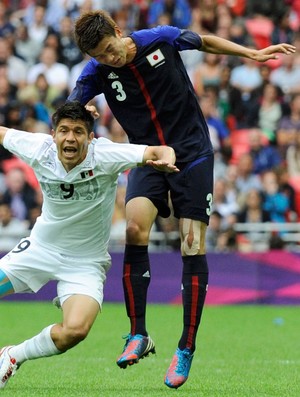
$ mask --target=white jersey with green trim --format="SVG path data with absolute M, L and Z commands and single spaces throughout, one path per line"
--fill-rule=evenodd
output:
M 146 145 L 118 144 L 104 138 L 93 139 L 89 146 L 88 153 L 84 161 L 68 172 L 64 168 L 57 155 L 56 145 L 50 135 L 39 133 L 31 133 L 11 129 L 6 132 L 3 146 L 32 167 L 43 192 L 43 200 L 42 213 L 38 218 L 31 232 L 31 237 L 41 245 L 66 255 L 95 258 L 100 261 L 109 260 L 108 247 L 112 215 L 114 206 L 118 175 L 124 171 L 135 167 L 142 162 Z

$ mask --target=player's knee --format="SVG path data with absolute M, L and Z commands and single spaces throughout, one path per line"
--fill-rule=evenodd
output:
M 206 250 L 205 244 L 206 226 L 207 225 L 200 221 L 195 221 L 188 219 L 184 219 L 182 225 L 182 229 L 181 231 L 183 236 L 181 242 L 181 252 L 183 256 L 188 256 L 201 255 L 205 254 Z
M 149 236 L 149 233 L 141 228 L 136 222 L 128 222 L 126 229 L 126 240 L 127 244 L 135 245 L 138 244 L 143 244 L 147 245 Z
M 200 254 L 200 245 L 199 241 L 198 241 L 193 238 L 189 238 L 189 236 L 185 236 L 185 237 L 182 243 L 181 244 L 181 248 L 183 255 L 189 256 L 198 255 Z
M 65 349 L 68 349 L 76 345 L 82 341 L 86 338 L 89 332 L 89 327 L 81 326 L 77 326 L 75 327 L 64 327 L 64 333 Z

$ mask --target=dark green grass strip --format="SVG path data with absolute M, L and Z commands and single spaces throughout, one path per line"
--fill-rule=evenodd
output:
M 124 342 L 121 337 L 128 332 L 128 324 L 123 305 L 106 303 L 89 336 L 85 341 L 64 355 L 31 361 L 24 364 L 17 374 L 0 394 L 6 397 L 76 397 L 162 397 L 172 395 L 183 397 L 300 397 L 300 307 L 239 306 L 209 307 L 205 308 L 197 342 L 197 349 L 188 382 L 177 390 L 168 389 L 163 383 L 164 375 L 175 349 L 180 335 L 182 314 L 180 306 L 160 305 L 148 305 L 148 330 L 156 343 L 157 353 L 124 370 L 119 369 L 115 363 L 116 357 L 121 353 Z M 0 302 L 0 346 L 17 343 L 36 334 L 46 325 L 60 321 L 61 313 L 49 303 L 22 303 Z

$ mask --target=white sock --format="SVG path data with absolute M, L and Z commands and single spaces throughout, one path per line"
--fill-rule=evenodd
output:
M 42 357 L 47 357 L 60 354 L 61 353 L 57 348 L 52 339 L 50 334 L 51 328 L 55 325 L 53 324 L 43 329 L 38 335 L 37 335 L 25 341 L 18 345 L 10 347 L 9 353 L 11 357 L 15 358 L 17 363 L 21 364 L 25 361 L 35 359 Z

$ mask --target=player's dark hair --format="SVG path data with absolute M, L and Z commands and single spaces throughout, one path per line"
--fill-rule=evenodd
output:
M 89 111 L 78 101 L 69 101 L 64 104 L 58 108 L 52 116 L 52 121 L 53 129 L 56 129 L 59 123 L 62 119 L 66 119 L 79 120 L 83 121 L 86 125 L 88 132 L 89 133 L 93 131 L 94 123 L 94 119 L 90 111 Z
M 76 42 L 78 46 L 82 53 L 88 53 L 88 51 L 97 47 L 104 37 L 109 36 L 116 36 L 115 30 L 116 24 L 115 22 L 106 11 L 100 10 L 96 10 L 98 11 L 93 11 L 82 14 L 75 22 L 75 29 L 74 33 Z

